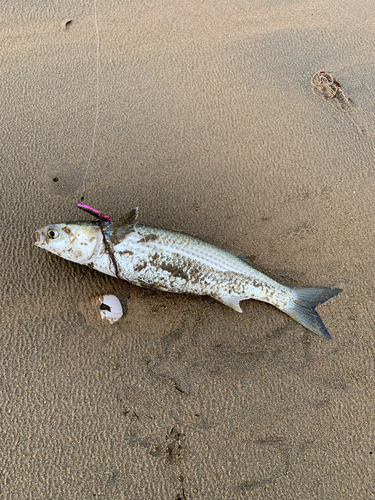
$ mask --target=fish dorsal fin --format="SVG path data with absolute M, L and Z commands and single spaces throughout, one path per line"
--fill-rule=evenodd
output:
M 252 266 L 252 263 L 250 259 L 246 254 L 240 253 L 235 253 L 236 256 L 251 266 Z
M 116 221 L 106 225 L 105 229 L 105 233 L 106 237 L 110 240 L 112 244 L 116 244 L 120 242 L 123 237 L 133 231 L 135 225 L 137 221 L 138 215 L 138 207 L 136 207 L 127 212 L 126 214 Z

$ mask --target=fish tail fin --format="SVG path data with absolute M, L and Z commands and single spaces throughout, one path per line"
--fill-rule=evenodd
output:
M 322 304 L 342 291 L 340 288 L 318 287 L 293 287 L 292 289 L 294 293 L 294 301 L 284 312 L 290 316 L 296 321 L 311 331 L 325 338 L 330 339 L 331 337 L 315 309 L 320 304 Z

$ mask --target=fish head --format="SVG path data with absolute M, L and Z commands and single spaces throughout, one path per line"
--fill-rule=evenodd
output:
M 36 235 L 37 239 L 35 245 L 63 258 L 81 264 L 86 264 L 92 261 L 100 246 L 102 241 L 102 236 L 100 226 L 94 222 L 64 222 L 62 223 L 48 225 L 36 231 Z

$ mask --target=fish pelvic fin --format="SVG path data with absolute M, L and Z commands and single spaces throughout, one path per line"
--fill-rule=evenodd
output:
M 318 287 L 292 287 L 295 296 L 294 301 L 291 306 L 282 310 L 287 314 L 310 331 L 330 340 L 331 337 L 315 309 L 320 304 L 322 304 L 342 291 L 340 288 Z
M 242 310 L 239 304 L 240 300 L 244 300 L 244 298 L 233 296 L 216 296 L 212 298 L 214 298 L 225 305 L 242 314 Z

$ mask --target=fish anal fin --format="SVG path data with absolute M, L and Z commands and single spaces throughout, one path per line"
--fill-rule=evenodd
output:
M 228 295 L 229 296 L 215 296 L 214 298 L 222 303 L 227 306 L 240 313 L 242 313 L 242 310 L 239 304 L 240 300 L 244 300 L 242 298 Z

